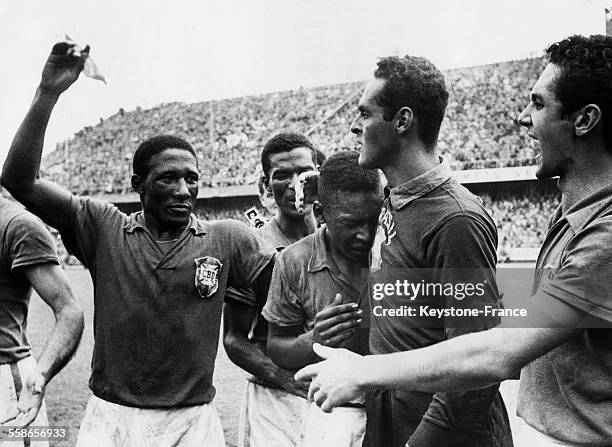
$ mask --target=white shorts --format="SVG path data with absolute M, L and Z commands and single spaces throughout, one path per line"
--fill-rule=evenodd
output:
M 282 390 L 268 387 L 247 381 L 242 401 L 239 422 L 238 447 L 293 447 L 297 444 L 302 416 L 307 406 L 306 400 Z
M 519 435 L 513 434 L 515 447 L 550 447 L 571 446 L 569 445 L 557 440 L 537 430 L 526 423 L 522 425 Z
M 213 405 L 209 404 L 173 409 L 144 409 L 124 406 L 106 401 L 93 395 L 89 400 L 82 420 L 76 445 L 78 447 L 164 447 L 177 446 L 184 447 L 199 446 L 222 447 L 226 446 L 221 422 Z
M 341 407 L 334 408 L 331 413 L 325 413 L 314 403 L 310 403 L 303 417 L 298 447 L 361 447 L 365 433 L 366 425 L 366 415 L 365 408 Z
M 18 396 L 25 381 L 30 372 L 34 370 L 36 366 L 36 361 L 33 356 L 29 356 L 15 363 L 0 365 L 0 420 L 3 420 L 15 410 L 18 400 Z M 36 418 L 30 425 L 31 428 L 38 427 L 47 429 L 49 426 L 45 402 L 44 401 Z M 7 435 L 0 436 L 0 447 L 21 447 L 25 445 L 23 441 L 7 441 Z M 35 447 L 49 447 L 48 441 L 40 441 L 32 439 L 26 439 L 26 444 Z M 5 425 L 10 426 L 12 421 L 8 421 Z

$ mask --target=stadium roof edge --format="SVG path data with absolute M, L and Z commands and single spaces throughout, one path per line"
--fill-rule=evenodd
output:
M 502 182 L 523 181 L 536 180 L 535 173 L 538 166 L 525 166 L 521 167 L 515 167 L 453 171 L 453 175 L 457 181 L 463 184 L 494 183 Z M 198 199 L 217 199 L 235 197 L 254 197 L 258 195 L 258 190 L 257 185 L 238 185 L 240 186 L 218 187 L 203 187 L 199 189 Z M 114 203 L 135 203 L 139 202 L 139 196 L 135 193 L 130 193 L 126 194 L 109 194 L 95 196 Z
M 200 187 L 197 199 L 214 199 L 230 197 L 241 197 L 258 196 L 258 190 L 257 185 L 238 185 L 240 186 L 218 187 Z M 110 194 L 96 195 L 95 197 L 114 203 L 135 203 L 140 201 L 137 193 L 129 193 L 127 194 Z

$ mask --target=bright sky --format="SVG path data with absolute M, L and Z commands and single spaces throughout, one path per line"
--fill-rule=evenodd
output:
M 56 143 L 70 137 L 77 131 L 117 112 L 120 107 L 130 111 L 137 106 L 148 108 L 164 102 L 190 102 L 366 79 L 371 75 L 377 57 L 393 54 L 410 54 L 426 56 L 441 68 L 477 65 L 539 55 L 547 45 L 569 35 L 605 33 L 604 7 L 612 6 L 612 0 L 321 0 L 176 0 L 170 1 L 92 0 L 27 0 L 0 2 L 0 57 L 3 62 L 0 72 L 0 161 L 4 160 L 11 140 L 29 105 L 40 77 L 42 66 L 53 44 L 67 34 L 82 45 L 90 44 L 92 57 L 109 81 L 109 85 L 83 77 L 60 99 L 48 128 L 45 150 L 53 149 Z

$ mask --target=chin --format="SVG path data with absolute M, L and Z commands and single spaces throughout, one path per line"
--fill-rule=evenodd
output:
M 182 227 L 188 224 L 190 220 L 190 219 L 189 215 L 184 218 L 175 218 L 167 219 L 165 223 L 168 228 L 177 228 Z
M 305 215 L 306 214 L 306 210 L 302 212 L 298 211 L 294 206 L 287 206 L 282 209 L 282 212 L 286 215 L 292 217 L 301 217 Z
M 538 166 L 538 169 L 537 169 L 535 174 L 537 179 L 544 180 L 544 179 L 548 179 L 560 176 L 560 174 L 544 166 Z
M 373 169 L 379 167 L 374 165 L 373 160 L 366 155 L 362 152 L 360 152 L 358 160 L 358 163 L 361 168 L 368 169 Z

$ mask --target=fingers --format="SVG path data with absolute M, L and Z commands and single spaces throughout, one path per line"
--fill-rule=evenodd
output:
M 297 372 L 294 377 L 296 381 L 306 381 L 311 379 L 317 376 L 318 372 L 318 367 L 316 363 L 314 364 L 308 365 Z M 312 388 L 312 382 L 310 386 Z M 319 344 L 314 344 L 317 345 Z
M 5 416 L 1 421 L 0 419 L 0 424 L 5 424 L 14 420 L 19 416 L 20 412 L 17 408 L 15 408 L 5 415 Z
M 322 411 L 327 413 L 331 413 L 334 407 L 328 395 L 319 389 L 313 393 L 312 400 L 318 406 L 319 406 Z
M 331 413 L 334 407 L 334 406 L 331 400 L 326 396 L 325 397 L 319 406 L 323 412 L 330 413 Z
M 310 402 L 314 402 L 314 397 L 317 392 L 319 392 L 319 388 L 318 384 L 314 381 L 313 380 L 310 384 L 308 392 L 307 400 Z
M 39 407 L 33 407 L 24 413 L 20 413 L 18 417 L 15 419 L 14 423 L 15 427 L 23 428 L 31 424 L 35 420 L 38 413 Z
M 314 342 L 323 343 L 328 346 L 336 346 L 352 337 L 357 329 L 362 323 L 362 311 L 358 310 L 345 313 L 326 319 L 320 319 L 315 322 L 314 333 Z
M 325 346 L 318 343 L 314 343 L 316 344 L 313 344 L 313 351 L 320 357 L 324 359 L 327 359 L 331 357 L 336 353 L 340 351 L 339 349 Z
M 53 55 L 64 55 L 68 53 L 70 49 L 75 47 L 76 44 L 72 42 L 57 42 L 53 47 L 51 53 Z
M 15 427 L 22 428 L 27 426 L 35 420 L 39 410 L 39 406 L 34 406 L 24 411 L 21 411 L 16 408 L 12 411 L 4 418 L 0 421 L 0 425 L 10 424 L 11 427 Z
M 315 316 L 315 324 L 321 332 L 333 326 L 334 326 L 352 319 L 360 319 L 363 312 L 356 303 L 350 303 L 346 304 L 342 304 L 328 307 L 318 312 Z
M 342 313 L 349 312 L 356 312 L 359 308 L 358 304 L 351 302 L 342 304 L 341 300 L 339 304 L 332 304 L 317 313 L 323 316 L 334 316 Z
M 348 340 L 354 335 L 356 331 L 356 327 L 352 327 L 348 329 L 343 330 L 339 333 L 331 336 L 327 335 L 321 340 L 323 345 L 333 348 L 339 348 Z M 359 319 L 355 324 L 358 325 L 360 321 Z

